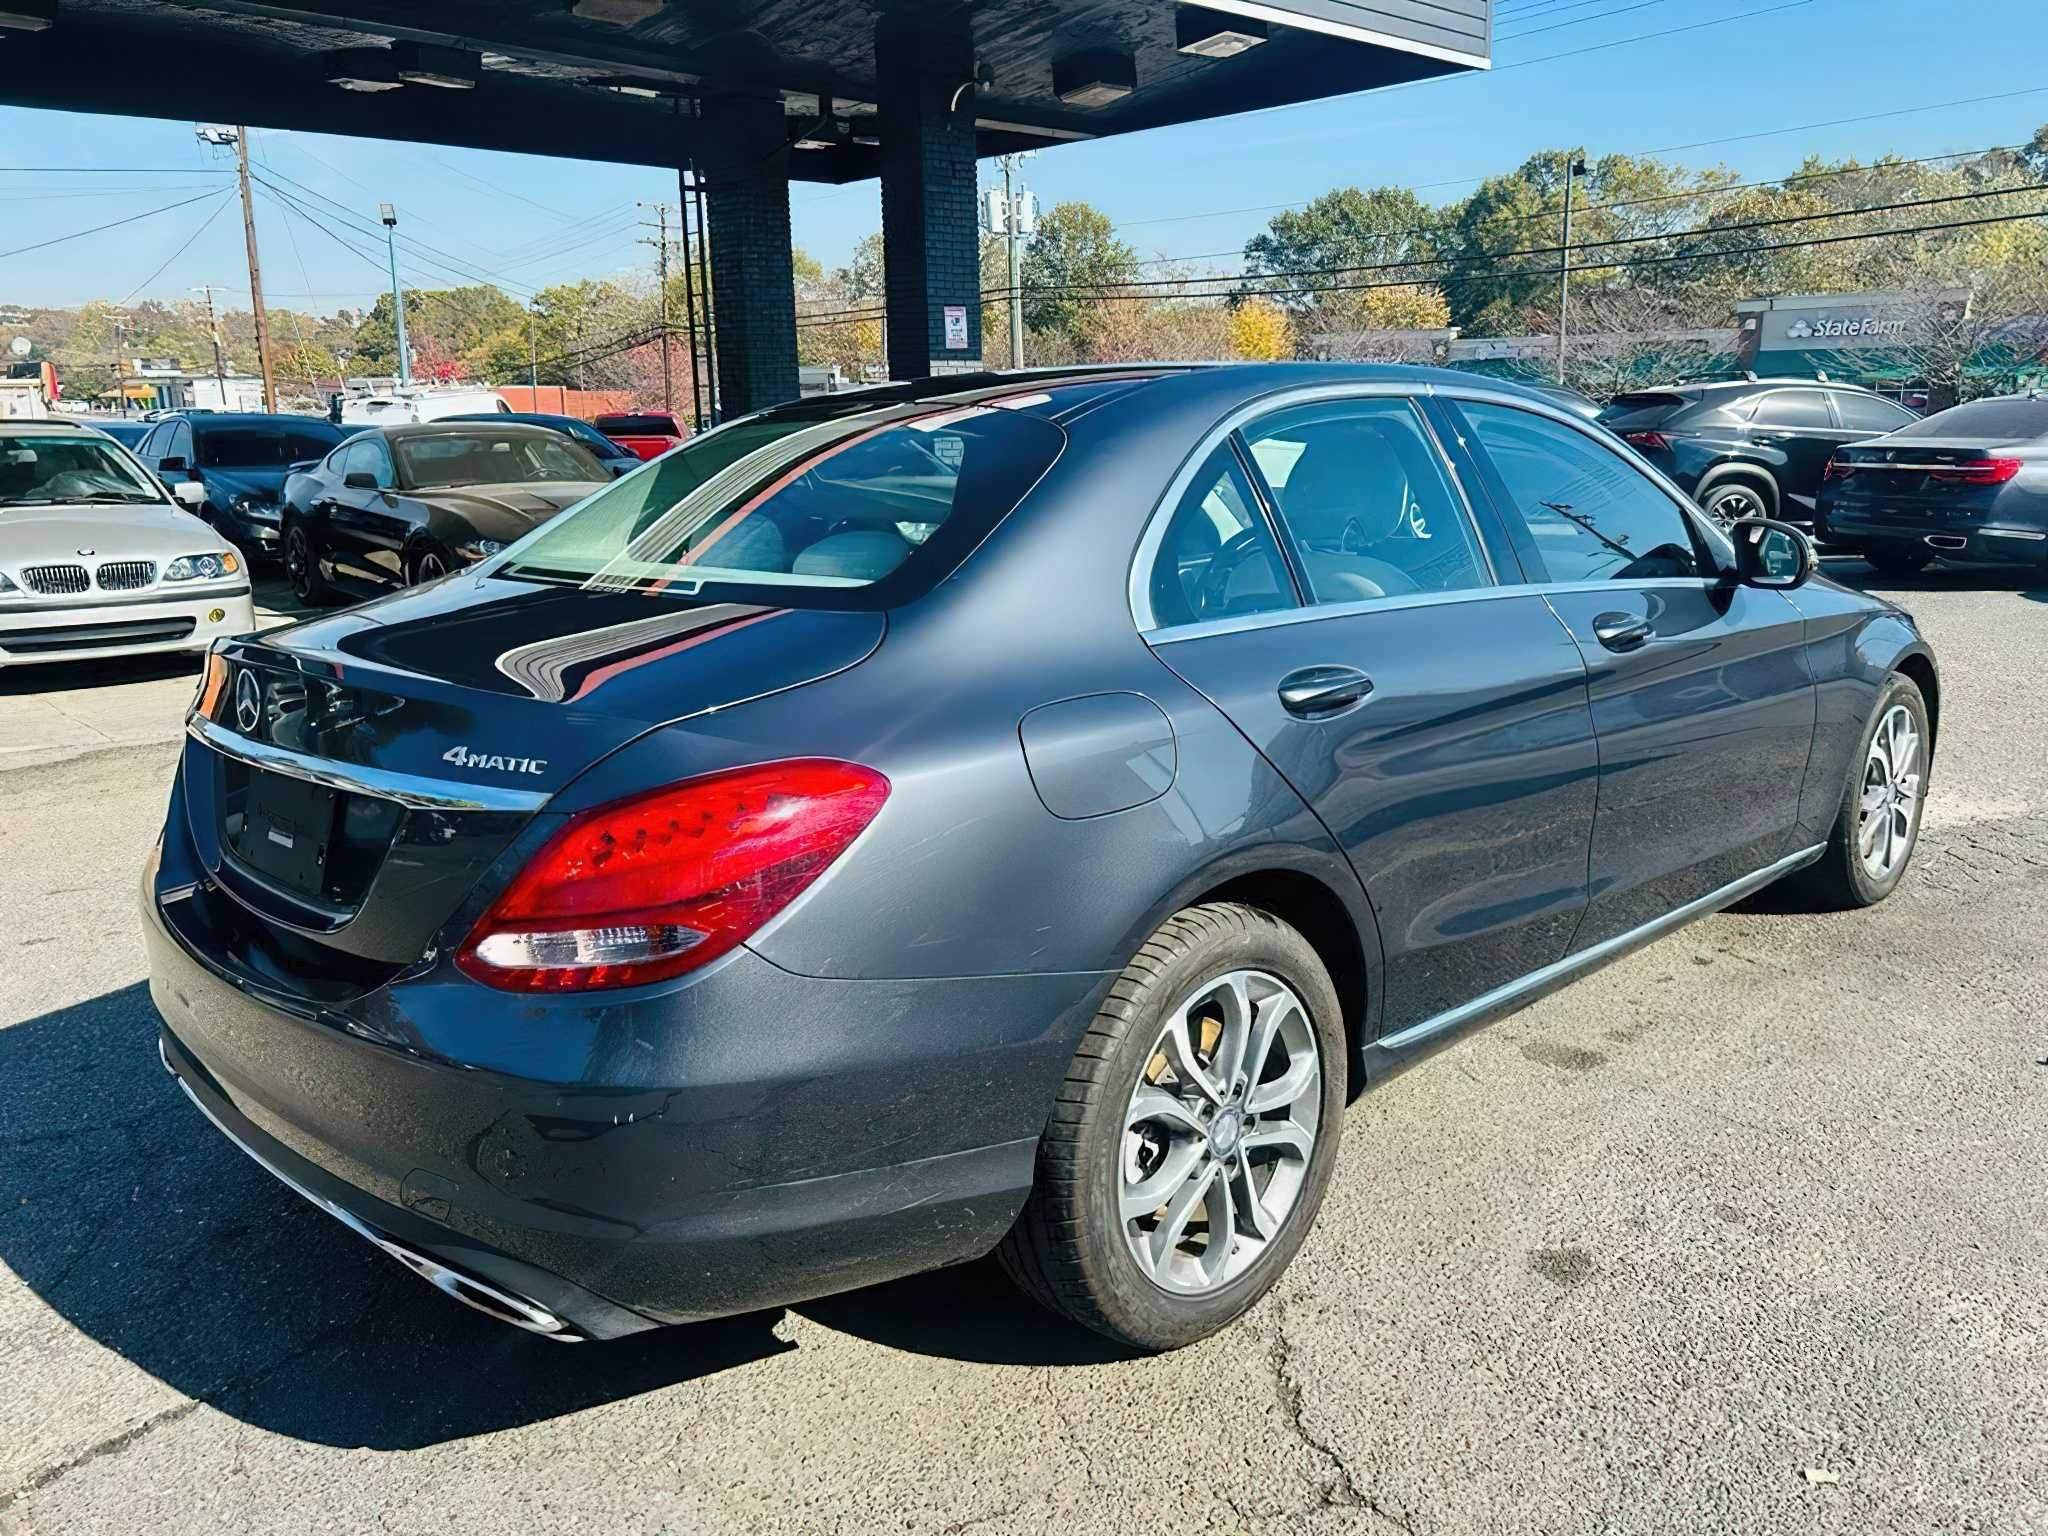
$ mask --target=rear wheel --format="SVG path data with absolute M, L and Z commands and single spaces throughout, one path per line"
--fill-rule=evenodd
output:
M 1158 929 L 1114 985 L 1072 1062 L 1039 1150 L 1034 1191 L 999 1253 L 1013 1279 L 1040 1302 L 1118 1341 L 1144 1349 L 1169 1349 L 1195 1342 L 1239 1317 L 1275 1282 L 1308 1235 L 1336 1161 L 1347 1072 L 1340 1004 L 1325 967 L 1302 935 L 1265 912 L 1233 903 L 1183 909 Z
M 1829 841 L 1821 858 L 1802 875 L 1803 886 L 1822 904 L 1837 909 L 1860 908 L 1884 900 L 1898 886 L 1917 843 L 1930 761 L 1928 716 L 1923 696 L 1913 680 L 1895 673 L 1887 684 L 1863 736 Z
M 333 601 L 336 594 L 321 576 L 316 552 L 309 534 L 302 524 L 294 522 L 286 529 L 283 556 L 286 573 L 294 596 L 309 604 L 323 604 Z
M 1702 508 L 1724 529 L 1743 519 L 1772 516 L 1772 504 L 1762 487 L 1745 479 L 1729 479 L 1712 486 L 1702 498 Z
M 1873 547 L 1863 551 L 1863 559 L 1877 570 L 1890 574 L 1911 575 L 1923 570 L 1933 559 L 1932 551 L 1912 546 L 1894 545 Z

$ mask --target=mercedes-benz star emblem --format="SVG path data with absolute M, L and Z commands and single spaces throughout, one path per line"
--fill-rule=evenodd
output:
M 253 672 L 245 670 L 238 677 L 235 688 L 235 716 L 237 724 L 244 734 L 254 735 L 260 725 L 262 717 L 261 685 Z

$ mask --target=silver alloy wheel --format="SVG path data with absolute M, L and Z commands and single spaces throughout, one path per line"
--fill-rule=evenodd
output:
M 1145 1274 L 1164 1290 L 1185 1296 L 1211 1292 L 1241 1275 L 1278 1235 L 1306 1184 L 1321 1114 L 1322 1072 L 1317 1037 L 1302 1001 L 1288 985 L 1265 971 L 1239 969 L 1205 983 L 1177 1007 L 1163 1026 L 1125 1112 L 1118 1214 L 1128 1247 Z
M 1724 488 L 1712 497 L 1712 515 L 1718 524 L 1725 529 L 1746 518 L 1765 516 L 1764 508 L 1759 498 L 1745 487 L 1737 485 Z
M 1895 704 L 1886 713 L 1873 736 L 1864 771 L 1857 832 L 1857 851 L 1867 876 L 1880 881 L 1890 877 L 1908 856 L 1917 832 L 1921 789 L 1920 738 L 1914 718 L 1905 705 Z

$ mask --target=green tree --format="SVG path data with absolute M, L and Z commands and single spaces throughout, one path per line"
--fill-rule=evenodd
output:
M 1025 324 L 1032 330 L 1077 333 L 1080 315 L 1089 307 L 1088 299 L 1135 279 L 1140 268 L 1133 248 L 1116 238 L 1110 218 L 1086 202 L 1071 201 L 1058 204 L 1041 216 L 1038 227 L 1021 255 L 1021 283 L 1025 291 Z
M 1358 268 L 1385 268 L 1394 263 L 1425 263 L 1436 254 L 1437 234 L 1442 217 L 1405 188 L 1383 187 L 1366 190 L 1347 186 L 1326 193 L 1301 210 L 1281 213 L 1245 245 L 1244 263 L 1247 274 L 1269 276 L 1251 286 L 1274 292 L 1277 301 L 1296 314 L 1316 309 L 1323 297 L 1312 290 L 1335 284 L 1354 284 L 1407 275 L 1396 270 L 1360 272 Z

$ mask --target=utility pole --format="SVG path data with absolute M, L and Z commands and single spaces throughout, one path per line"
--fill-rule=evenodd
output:
M 1585 175 L 1587 168 L 1584 160 L 1574 156 L 1567 159 L 1558 291 L 1557 383 L 1562 387 L 1566 376 L 1566 351 L 1568 324 L 1566 312 L 1571 256 L 1571 225 L 1575 179 Z
M 126 373 L 121 341 L 122 330 L 131 323 L 117 317 L 109 321 L 113 339 L 114 362 L 116 377 L 117 407 L 122 417 L 126 418 L 129 413 L 129 403 L 125 388 Z
M 1013 170 L 1016 156 L 1006 154 L 1002 159 L 1007 247 L 1007 280 L 1009 288 L 1009 316 L 1011 367 L 1015 369 L 1024 366 L 1019 227 L 1020 222 L 1018 201 L 1013 188 Z
M 530 305 L 528 314 L 529 324 L 529 388 L 533 395 L 534 409 L 538 410 L 537 335 L 537 311 Z
M 275 381 L 269 329 L 264 299 L 251 193 L 246 128 L 238 126 L 234 131 L 255 331 L 261 373 L 264 411 L 274 413 L 277 408 Z
M 664 409 L 673 414 L 672 366 L 670 348 L 670 321 L 668 288 L 669 243 L 667 233 L 667 221 L 672 205 L 658 202 L 651 204 L 640 202 L 640 208 L 652 207 L 657 214 L 657 239 L 651 242 L 643 239 L 637 243 L 654 245 L 656 250 L 661 332 L 661 355 Z
M 214 363 L 214 370 L 221 396 L 221 409 L 227 409 L 224 357 L 212 285 L 203 285 L 189 290 L 205 294 L 209 320 L 209 327 Z
M 399 278 L 395 250 L 395 228 L 397 222 L 394 205 L 382 202 L 379 206 L 379 217 L 387 232 L 387 247 L 394 312 L 396 346 L 398 354 L 400 387 L 411 385 L 411 370 L 405 318 L 403 293 Z

